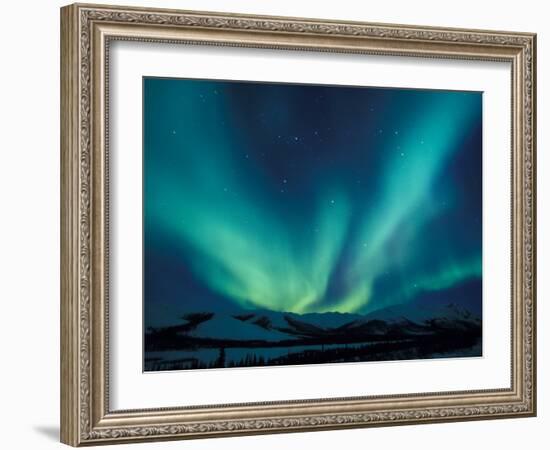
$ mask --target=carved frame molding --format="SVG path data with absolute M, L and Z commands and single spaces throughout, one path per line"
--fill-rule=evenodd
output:
M 536 361 L 535 306 L 536 290 L 535 98 L 536 36 L 532 34 L 334 21 L 74 4 L 61 9 L 61 166 L 62 174 L 61 323 L 61 440 L 73 446 L 136 441 L 330 429 L 335 428 L 529 416 L 536 415 Z M 418 57 L 510 61 L 512 68 L 512 280 L 512 384 L 511 389 L 311 400 L 132 411 L 110 411 L 108 393 L 108 232 L 108 73 L 109 43 L 114 39 L 319 51 L 414 56 Z

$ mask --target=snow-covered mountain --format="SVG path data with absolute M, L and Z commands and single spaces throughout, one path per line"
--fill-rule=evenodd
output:
M 256 340 L 260 341 L 273 342 L 291 339 L 292 336 L 273 328 L 267 329 L 253 322 L 244 321 L 227 314 L 214 314 L 211 318 L 200 323 L 193 329 L 184 334 L 197 338 L 202 338 L 226 340 L 238 340 L 247 341 Z
M 335 312 L 298 314 L 294 313 L 280 312 L 263 310 L 242 314 L 234 316 L 244 322 L 257 325 L 265 329 L 274 329 L 283 330 L 292 334 L 313 333 L 336 329 L 346 324 L 362 318 L 364 316 L 357 314 L 350 314 Z
M 480 356 L 482 352 L 482 311 L 480 282 L 468 283 L 442 291 L 420 292 L 411 302 L 389 306 L 363 314 L 350 314 L 333 312 L 302 314 L 266 310 L 196 311 L 176 315 L 168 325 L 145 328 L 145 370 L 171 370 L 219 367 L 244 367 L 269 365 L 310 364 L 355 361 L 376 361 L 400 359 L 419 359 L 461 356 Z
M 199 345 L 239 345 L 239 343 L 275 345 L 297 345 L 305 343 L 343 343 L 402 339 L 443 334 L 450 335 L 465 333 L 481 334 L 481 314 L 480 281 L 476 280 L 442 291 L 420 292 L 412 302 L 389 306 L 364 314 L 351 314 L 334 312 L 301 314 L 263 310 L 240 310 L 229 312 L 218 312 L 204 311 L 179 315 L 173 325 L 149 328 L 146 331 L 146 346 L 157 349 Z
M 240 314 L 220 313 L 196 313 L 183 316 L 181 325 L 169 328 L 181 336 L 187 336 L 192 338 L 240 341 L 259 341 L 272 342 L 293 340 L 310 337 L 323 336 L 334 333 L 343 325 L 359 320 L 362 316 L 351 314 L 330 313 L 322 314 L 310 314 L 300 315 L 296 314 L 262 310 Z
M 171 328 L 179 337 L 226 341 L 260 341 L 268 343 L 322 339 L 341 341 L 346 339 L 359 340 L 386 336 L 393 337 L 428 335 L 444 331 L 472 330 L 481 327 L 481 318 L 457 304 L 413 304 L 395 305 L 375 311 L 366 315 L 334 313 L 299 314 L 270 311 L 253 311 L 240 314 L 218 313 L 203 313 L 184 316 L 180 326 Z
M 434 321 L 447 322 L 461 321 L 472 322 L 476 322 L 481 319 L 465 308 L 453 303 L 439 305 L 429 304 L 414 303 L 410 304 L 405 304 L 393 305 L 373 312 L 366 315 L 357 321 L 356 324 L 365 323 L 375 320 L 378 321 L 383 321 L 389 324 L 403 323 L 410 322 L 419 325 L 425 325 Z
M 402 304 L 404 305 L 394 305 L 371 313 L 356 321 L 345 325 L 346 331 L 358 335 L 362 334 L 377 335 L 419 335 L 432 334 L 444 331 L 458 331 L 472 330 L 481 327 L 481 319 L 466 309 L 455 304 L 437 305 Z

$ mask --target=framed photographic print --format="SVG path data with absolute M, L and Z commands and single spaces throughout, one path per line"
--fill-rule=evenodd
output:
M 74 446 L 142 441 L 528 416 L 536 415 L 535 257 L 536 247 L 535 180 L 535 34 L 442 28 L 74 4 L 61 9 L 62 319 L 61 342 L 61 441 Z

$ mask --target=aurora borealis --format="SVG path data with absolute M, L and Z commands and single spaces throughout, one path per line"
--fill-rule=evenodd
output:
M 442 291 L 482 276 L 482 142 L 481 131 L 482 93 L 476 92 L 329 86 L 156 78 L 144 79 L 144 294 L 146 323 L 182 311 L 206 311 L 256 309 L 302 313 L 332 311 L 366 313 L 388 305 L 410 302 L 423 292 Z

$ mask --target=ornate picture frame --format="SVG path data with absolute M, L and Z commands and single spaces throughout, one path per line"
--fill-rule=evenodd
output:
M 536 34 L 526 33 L 408 26 L 218 13 L 75 4 L 61 8 L 61 441 L 72 446 L 284 432 L 289 432 L 516 417 L 536 416 L 536 179 Z M 398 394 L 300 400 L 241 402 L 229 404 L 114 410 L 110 407 L 109 364 L 109 198 L 109 68 L 110 46 L 114 41 L 127 41 L 208 45 L 212 46 L 414 57 L 470 61 L 499 61 L 511 65 L 511 240 L 511 331 L 510 386 L 506 388 Z

